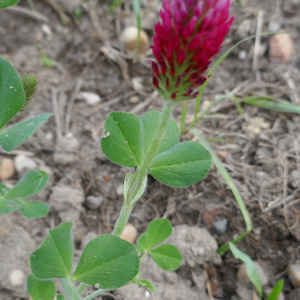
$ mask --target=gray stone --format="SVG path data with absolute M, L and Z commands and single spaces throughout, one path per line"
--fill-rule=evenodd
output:
M 92 196 L 88 196 L 86 200 L 87 204 L 87 206 L 91 209 L 96 209 L 100 207 L 104 201 L 104 198 L 101 196 L 97 196 L 99 197 L 94 196 L 90 195 Z
M 300 184 L 300 172 L 296 170 L 293 170 L 290 175 L 289 178 L 289 182 L 292 186 L 292 187 L 296 189 L 297 188 L 299 188 Z
M 287 272 L 288 276 L 291 282 L 295 289 L 296 288 L 300 288 L 300 264 L 292 264 L 288 266 Z
M 255 299 L 254 294 L 253 286 L 251 287 L 246 284 L 243 282 L 237 282 L 236 293 L 239 300 L 247 300 L 260 299 L 258 296 L 257 294 Z
M 55 152 L 53 156 L 54 162 L 61 165 L 67 165 L 72 163 L 76 161 L 77 159 L 79 148 L 79 143 L 77 139 L 70 133 L 65 136 L 60 138 L 57 143 L 55 147 Z
M 221 235 L 225 234 L 226 230 L 227 230 L 228 220 L 226 219 L 221 219 L 223 220 L 219 220 L 213 223 L 213 225 L 216 231 L 219 235 Z
M 11 291 L 12 295 L 19 297 L 27 297 L 26 286 L 26 277 L 30 274 L 29 261 L 31 253 L 35 250 L 35 241 L 31 237 L 29 233 L 19 226 L 15 226 L 8 235 L 2 242 L 0 245 L 0 264 L 1 268 L 0 277 L 0 287 L 4 288 Z
M 86 246 L 93 238 L 97 237 L 97 234 L 95 232 L 91 231 L 89 232 L 82 238 L 80 248 L 83 250 Z
M 196 264 L 201 265 L 208 263 L 211 264 L 221 264 L 221 259 L 220 255 L 216 253 L 217 248 L 218 250 L 218 245 L 216 241 L 209 232 L 205 229 L 194 226 L 190 227 L 186 225 L 174 226 L 172 234 L 166 241 L 168 243 L 173 244 L 182 252 L 183 258 L 182 266 L 189 265 L 187 266 L 194 267 Z

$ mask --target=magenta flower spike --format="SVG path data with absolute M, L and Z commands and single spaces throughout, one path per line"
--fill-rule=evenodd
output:
M 161 21 L 155 25 L 155 30 L 154 43 L 152 50 L 157 62 L 152 62 L 153 84 L 163 98 L 178 102 L 191 99 L 196 97 L 199 88 L 208 78 L 204 74 L 209 66 L 212 57 L 217 54 L 220 50 L 221 45 L 235 17 L 229 18 L 230 0 L 163 0 L 163 8 L 160 12 Z

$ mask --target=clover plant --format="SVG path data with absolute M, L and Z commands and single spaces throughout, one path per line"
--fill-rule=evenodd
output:
M 73 223 L 67 222 L 51 230 L 41 246 L 29 257 L 32 274 L 28 278 L 28 291 L 33 300 L 53 300 L 53 295 L 57 292 L 51 280 L 60 279 L 65 295 L 59 295 L 56 299 L 81 300 L 81 294 L 87 285 L 95 287 L 97 291 L 82 299 L 90 300 L 107 290 L 113 290 L 132 282 L 153 292 L 157 289 L 146 279 L 141 279 L 140 265 L 145 256 L 149 254 L 157 265 L 165 271 L 178 269 L 183 257 L 175 245 L 162 243 L 172 234 L 172 226 L 167 219 L 158 219 L 150 222 L 145 233 L 140 236 L 136 246 L 120 238 L 134 205 L 146 191 L 148 174 L 163 183 L 174 187 L 183 188 L 198 182 L 208 173 L 213 160 L 209 152 L 197 142 L 188 141 L 179 143 L 180 135 L 178 126 L 171 117 L 173 109 L 178 103 L 195 98 L 199 89 L 207 79 L 204 73 L 208 67 L 213 56 L 217 54 L 233 20 L 229 18 L 230 0 L 164 0 L 160 16 L 162 22 L 155 25 L 153 52 L 156 62 L 152 61 L 153 85 L 163 98 L 163 112 L 150 111 L 141 117 L 126 112 L 111 112 L 105 122 L 101 146 L 103 153 L 113 162 L 121 166 L 132 168 L 132 172 L 127 173 L 123 188 L 124 203 L 112 234 L 99 236 L 93 239 L 87 244 L 73 273 L 73 245 L 71 229 Z M 74 282 L 79 282 L 76 289 Z
M 41 124 L 48 120 L 51 114 L 46 114 L 33 116 L 29 119 L 7 127 L 8 122 L 17 114 L 26 109 L 36 90 L 38 82 L 35 74 L 30 74 L 20 77 L 18 73 L 12 65 L 4 58 L 0 57 L 0 147 L 5 151 L 10 152 L 32 135 Z M 15 185 L 12 189 L 8 189 L 4 184 L 0 182 L 0 214 L 6 214 L 19 209 L 23 215 L 28 218 L 36 218 L 46 216 L 49 210 L 49 206 L 43 203 L 25 201 L 24 199 L 36 194 L 44 188 L 48 180 L 48 176 L 44 171 L 33 170 L 26 174 L 22 180 Z M 13 0 L 0 0 L 0 9 L 8 7 L 17 3 L 19 1 Z

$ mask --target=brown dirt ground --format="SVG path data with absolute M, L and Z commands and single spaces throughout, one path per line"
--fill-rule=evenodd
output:
M 52 31 L 51 37 L 41 29 L 42 23 L 27 15 L 20 15 L 8 10 L 0 11 L 0 55 L 8 59 L 20 73 L 35 72 L 39 78 L 40 84 L 38 91 L 28 110 L 16 117 L 14 122 L 31 115 L 54 111 L 53 98 L 58 98 L 56 118 L 51 118 L 48 123 L 40 127 L 36 134 L 17 149 L 31 152 L 53 170 L 54 178 L 53 186 L 60 181 L 72 186 L 81 185 L 86 195 L 102 195 L 106 200 L 99 210 L 91 210 L 85 205 L 79 216 L 86 232 L 94 230 L 99 234 L 110 233 L 122 203 L 122 197 L 115 192 L 124 179 L 126 169 L 115 165 L 103 157 L 100 150 L 100 140 L 105 119 L 109 112 L 116 110 L 130 112 L 134 110 L 140 115 L 151 109 L 161 109 L 163 103 L 157 96 L 148 101 L 153 91 L 150 84 L 151 74 L 147 61 L 151 56 L 151 50 L 134 64 L 120 49 L 118 37 L 125 25 L 135 23 L 131 1 L 127 0 L 112 13 L 108 12 L 109 3 L 105 1 L 88 0 L 81 6 L 82 16 L 77 20 L 73 14 L 60 9 L 70 19 L 70 25 L 64 25 L 59 15 L 48 2 L 35 0 L 36 10 L 48 18 L 48 25 Z M 214 110 L 221 118 L 206 118 L 196 125 L 207 138 L 225 139 L 225 141 L 211 143 L 213 147 L 229 172 L 242 195 L 252 218 L 254 231 L 238 246 L 254 259 L 266 261 L 270 269 L 272 284 L 282 277 L 285 282 L 284 294 L 288 295 L 293 288 L 286 275 L 286 268 L 289 263 L 297 261 L 299 243 L 287 228 L 293 226 L 294 234 L 300 230 L 297 220 L 299 209 L 300 184 L 292 185 L 291 172 L 300 169 L 300 115 L 265 110 L 243 105 L 244 114 L 240 115 L 234 102 L 226 100 Z M 289 33 L 294 41 L 294 51 L 291 61 L 282 65 L 270 64 L 268 56 L 268 37 L 262 37 L 258 71 L 253 71 L 254 40 L 249 40 L 236 49 L 217 70 L 204 95 L 206 103 L 219 95 L 236 89 L 236 95 L 241 98 L 247 95 L 262 95 L 280 97 L 299 105 L 300 67 L 300 2 L 295 0 L 252 0 L 242 6 L 233 0 L 232 13 L 237 17 L 223 46 L 223 51 L 244 37 L 255 34 L 258 14 L 262 9 L 264 13 L 262 31 L 266 33 L 272 24 Z M 150 178 L 147 191 L 135 208 L 130 220 L 142 234 L 150 220 L 166 215 L 173 225 L 184 224 L 207 227 L 220 245 L 228 241 L 236 234 L 243 232 L 245 227 L 243 219 L 233 196 L 217 169 L 213 167 L 205 179 L 187 189 L 177 189 L 165 186 Z M 221 299 L 228 299 L 235 294 L 235 271 L 239 263 L 229 252 L 223 258 L 224 265 L 217 267 L 218 280 L 221 284 Z M 59 131 L 64 135 L 71 132 L 79 142 L 79 150 L 73 162 L 65 166 L 55 162 L 53 155 L 55 154 Z M 44 237 L 46 229 L 62 222 L 52 206 L 49 216 L 41 220 L 27 222 L 17 213 L 16 222 L 31 232 L 32 227 L 40 226 L 32 235 L 39 244 Z M 159 7 L 156 0 L 142 0 L 142 27 L 153 37 L 153 25 L 157 20 Z M 102 98 L 102 104 L 92 107 L 81 101 L 75 101 L 70 114 L 68 109 L 73 91 L 80 83 L 82 78 L 81 90 L 98 93 Z M 211 221 L 228 218 L 229 224 L 226 234 L 220 236 L 209 226 Z M 37 43 L 48 57 L 57 62 L 57 68 L 45 68 L 40 62 L 41 55 L 37 49 Z M 289 204 L 264 212 L 271 202 L 285 199 L 290 196 Z M 135 77 L 142 77 L 143 91 L 134 90 L 130 80 Z M 175 120 L 179 121 L 181 107 L 177 106 L 174 116 Z M 132 104 L 128 99 L 136 95 L 140 104 Z M 247 54 L 245 60 L 238 59 L 242 50 Z M 188 114 L 192 116 L 194 103 L 189 104 Z M 70 128 L 65 127 L 65 119 L 70 117 Z M 19 6 L 28 7 L 26 0 L 21 0 Z M 200 193 L 200 197 L 187 202 L 190 197 Z M 260 128 L 261 120 L 268 123 L 266 128 Z M 188 134 L 184 134 L 182 140 L 193 138 Z M 204 217 L 206 210 L 210 217 L 209 221 Z M 258 127 L 258 133 L 253 133 L 253 127 Z M 18 179 L 17 174 L 12 180 L 14 184 Z M 287 251 L 287 247 L 292 247 L 293 251 Z M 291 81 L 295 87 L 291 89 Z

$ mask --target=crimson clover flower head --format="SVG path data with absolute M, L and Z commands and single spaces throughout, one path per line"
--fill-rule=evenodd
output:
M 178 102 L 195 98 L 198 94 L 198 88 L 208 79 L 204 75 L 211 61 L 211 58 L 219 52 L 222 43 L 235 17 L 229 18 L 230 0 L 163 0 L 163 8 L 160 12 L 161 21 L 155 25 L 155 34 L 152 49 L 157 62 L 152 62 L 152 69 L 153 85 L 157 89 L 164 99 L 171 99 Z

